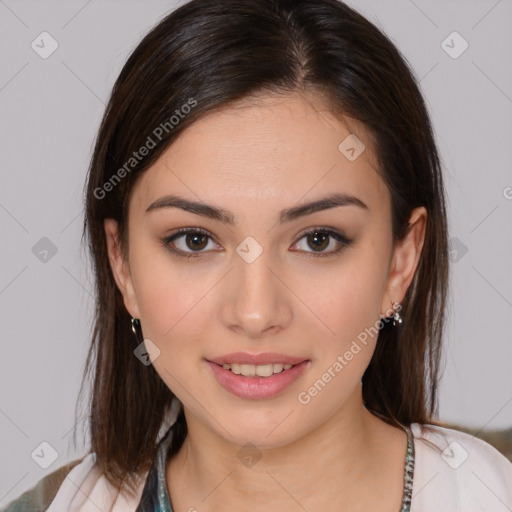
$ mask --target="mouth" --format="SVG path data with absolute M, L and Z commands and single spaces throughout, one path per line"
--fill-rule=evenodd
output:
M 233 363 L 221 363 L 205 360 L 211 369 L 214 376 L 218 383 L 225 389 L 234 395 L 246 399 L 268 399 L 278 396 L 299 379 L 307 369 L 311 363 L 308 358 L 294 364 L 277 362 L 260 365 Z
M 258 365 L 235 363 L 224 363 L 222 364 L 214 363 L 223 368 L 230 371 L 235 374 L 247 377 L 261 377 L 266 378 L 286 371 L 296 366 L 296 364 L 273 363 Z

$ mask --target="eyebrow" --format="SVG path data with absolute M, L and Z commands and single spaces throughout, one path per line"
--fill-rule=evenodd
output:
M 303 204 L 287 209 L 281 211 L 279 217 L 279 223 L 289 222 L 298 218 L 318 212 L 336 207 L 345 206 L 356 206 L 364 210 L 369 211 L 369 207 L 360 199 L 352 195 L 344 193 L 336 193 L 309 203 Z M 234 216 L 232 212 L 210 205 L 200 202 L 193 201 L 174 195 L 167 195 L 160 198 L 154 202 L 146 209 L 146 213 L 152 211 L 164 208 L 179 208 L 192 213 L 225 223 L 230 225 L 234 225 Z

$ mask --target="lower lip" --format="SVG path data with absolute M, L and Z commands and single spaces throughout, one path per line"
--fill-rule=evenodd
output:
M 288 369 L 269 377 L 248 377 L 236 374 L 213 362 L 207 361 L 219 383 L 226 389 L 235 395 L 244 398 L 253 399 L 270 398 L 277 395 L 298 379 L 308 365 L 310 361 L 306 360 Z

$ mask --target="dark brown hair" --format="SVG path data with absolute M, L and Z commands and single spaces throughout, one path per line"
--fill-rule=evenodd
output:
M 145 367 L 132 353 L 137 344 L 131 331 L 130 317 L 110 270 L 103 220 L 111 217 L 119 222 L 121 248 L 127 256 L 127 208 L 130 192 L 137 178 L 155 162 L 184 129 L 209 112 L 262 93 L 320 93 L 331 112 L 358 120 L 370 134 L 379 166 L 378 170 L 390 191 L 392 203 L 392 228 L 394 244 L 405 237 L 412 208 L 424 205 L 428 213 L 425 241 L 416 273 L 403 301 L 403 323 L 398 329 L 387 323 L 382 326 L 374 356 L 363 377 L 363 397 L 366 407 L 391 423 L 432 422 L 437 410 L 437 388 L 448 281 L 447 225 L 441 167 L 426 106 L 408 63 L 387 36 L 357 12 L 336 0 L 193 0 L 166 16 L 146 35 L 128 59 L 116 81 L 96 139 L 85 190 L 85 216 L 83 237 L 87 236 L 95 277 L 96 304 L 93 332 L 80 395 L 89 374 L 93 382 L 89 414 L 92 452 L 109 482 L 119 490 L 125 485 L 133 487 L 135 477 L 150 469 L 158 433 L 173 395 L 151 365 Z M 179 414 L 173 450 L 178 450 L 188 431 L 183 413 Z M 135 164 L 132 153 L 147 144 L 150 136 L 155 146 Z

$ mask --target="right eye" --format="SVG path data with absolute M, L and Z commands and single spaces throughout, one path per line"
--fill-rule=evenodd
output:
M 175 255 L 187 258 L 200 256 L 204 252 L 203 248 L 207 247 L 207 240 L 209 239 L 216 245 L 211 235 L 205 230 L 201 228 L 180 228 L 177 232 L 170 236 L 161 239 L 161 245 L 165 247 L 170 252 Z M 181 247 L 176 248 L 176 241 L 181 239 Z

